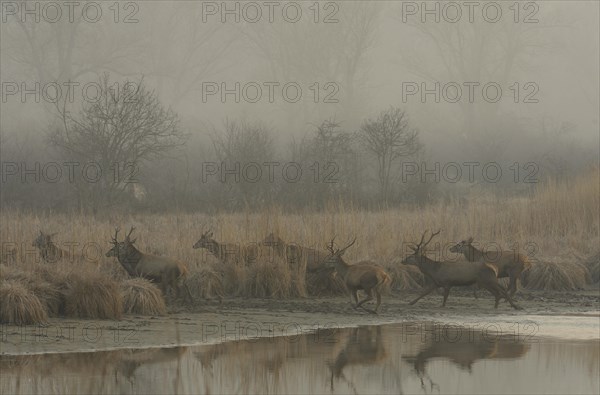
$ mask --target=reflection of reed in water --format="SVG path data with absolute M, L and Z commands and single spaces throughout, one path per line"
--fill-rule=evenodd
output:
M 66 388 L 70 377 L 77 376 L 88 379 L 82 382 L 87 383 L 87 389 L 80 388 L 80 391 L 88 393 L 110 392 L 108 378 L 114 377 L 113 383 L 119 388 L 122 383 L 121 376 L 132 386 L 135 379 L 136 370 L 141 366 L 167 363 L 181 359 L 188 347 L 173 347 L 171 348 L 125 349 L 111 351 L 93 352 L 40 354 L 32 355 L 6 356 L 0 357 L 0 369 L 3 375 L 8 374 L 15 375 L 17 382 L 17 389 L 20 385 L 19 380 L 23 378 L 38 377 L 42 379 L 50 379 L 56 382 L 59 388 Z M 174 383 L 175 390 L 180 384 L 177 379 Z
M 211 393 L 349 393 L 418 393 L 421 380 L 421 389 L 428 392 L 433 381 L 450 392 L 597 393 L 598 342 L 566 342 L 541 341 L 530 345 L 501 337 L 485 339 L 472 332 L 474 336 L 463 335 L 463 339 L 447 336 L 454 343 L 437 341 L 433 338 L 422 339 L 422 333 L 406 334 L 404 326 L 393 326 L 335 329 L 305 336 L 253 339 L 214 345 L 161 349 L 124 350 L 92 353 L 52 354 L 10 357 L 0 356 L 0 394 L 65 393 L 184 393 L 188 394 Z M 511 359 L 515 362 L 494 362 Z
M 255 392 L 273 392 L 277 389 L 290 388 L 289 392 L 294 392 L 287 380 L 293 376 L 290 372 L 298 368 L 295 364 L 301 363 L 304 369 L 309 369 L 308 376 L 317 377 L 322 373 L 322 367 L 314 365 L 311 361 L 323 359 L 323 355 L 331 354 L 335 346 L 340 343 L 341 337 L 349 331 L 345 329 L 333 329 L 331 330 L 322 330 L 315 334 L 287 337 L 270 337 L 224 343 L 203 347 L 194 353 L 194 358 L 201 363 L 204 377 L 208 381 L 217 382 L 224 378 L 235 378 L 236 386 L 234 392 L 248 393 Z
M 425 390 L 425 381 L 429 382 L 430 390 L 432 390 L 439 387 L 428 374 L 426 370 L 426 366 L 429 361 L 442 359 L 449 361 L 461 369 L 468 371 L 471 375 L 473 365 L 476 361 L 490 359 L 517 359 L 522 357 L 530 350 L 530 345 L 516 340 L 513 338 L 502 338 L 498 337 L 491 339 L 484 338 L 480 333 L 462 333 L 456 338 L 449 336 L 446 340 L 436 341 L 432 341 L 424 347 L 414 356 L 403 356 L 402 359 L 408 363 L 412 364 L 417 375 L 420 380 L 422 389 Z M 462 331 L 459 327 L 458 331 Z

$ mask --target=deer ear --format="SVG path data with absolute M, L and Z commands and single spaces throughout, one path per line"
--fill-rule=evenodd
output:
M 213 232 L 212 231 L 206 236 L 211 237 L 213 236 Z
M 409 248 L 416 252 L 418 248 L 416 246 L 410 245 L 409 244 Z
M 473 237 L 469 237 L 467 241 L 467 244 L 471 244 L 472 243 L 474 239 Z

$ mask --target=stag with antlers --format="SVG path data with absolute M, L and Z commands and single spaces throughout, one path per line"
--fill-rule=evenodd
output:
M 381 289 L 392 281 L 390 277 L 383 268 L 371 262 L 367 262 L 363 261 L 356 264 L 347 264 L 342 257 L 345 251 L 355 243 L 356 238 L 350 243 L 342 249 L 334 249 L 334 238 L 326 247 L 330 254 L 323 264 L 327 267 L 333 268 L 342 279 L 350 292 L 353 302 L 353 307 L 356 309 L 360 307 L 371 313 L 376 314 L 381 302 Z M 373 299 L 373 293 L 375 293 L 377 301 L 376 306 L 374 310 L 366 309 L 363 304 Z M 358 290 L 363 290 L 367 295 L 362 301 L 358 301 Z
M 115 234 L 110 243 L 114 245 L 106 254 L 107 257 L 116 257 L 119 262 L 131 277 L 142 277 L 159 284 L 164 295 L 167 296 L 167 292 L 169 287 L 173 289 L 176 299 L 179 295 L 179 282 L 189 273 L 186 265 L 179 261 L 170 258 L 141 253 L 135 246 L 136 239 L 131 240 L 130 237 L 135 228 L 132 227 L 122 243 L 117 240 L 119 230 L 118 226 L 115 230 Z M 191 303 L 193 298 L 187 285 L 183 281 L 183 285 Z
M 425 289 L 423 293 L 414 300 L 410 302 L 411 305 L 441 286 L 444 290 L 444 295 L 442 307 L 445 306 L 451 288 L 455 286 L 465 286 L 477 284 L 482 288 L 486 289 L 495 296 L 495 308 L 498 308 L 499 300 L 503 298 L 507 300 L 513 308 L 518 309 L 522 308 L 516 305 L 504 287 L 498 283 L 498 270 L 494 265 L 484 262 L 453 261 L 447 262 L 441 262 L 430 259 L 424 254 L 427 246 L 435 236 L 439 234 L 442 230 L 439 230 L 431 235 L 428 240 L 424 241 L 427 231 L 424 232 L 418 244 L 409 246 L 414 253 L 402 260 L 402 264 L 417 266 L 426 277 L 431 280 L 431 285 Z

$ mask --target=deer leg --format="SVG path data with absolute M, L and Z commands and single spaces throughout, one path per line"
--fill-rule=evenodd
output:
M 432 285 L 431 285 L 419 296 L 415 299 L 413 301 L 409 302 L 409 305 L 413 305 L 419 300 L 430 293 L 437 289 L 439 287 L 435 284 L 434 284 Z
M 379 290 L 377 289 L 375 289 L 375 292 L 377 301 L 376 306 L 374 310 L 375 313 L 377 313 L 379 306 L 380 308 L 381 300 L 381 294 Z
M 367 295 L 362 301 L 358 303 L 356 307 L 361 307 L 367 311 L 371 313 L 376 314 L 376 311 L 364 308 L 362 305 L 367 302 L 373 300 L 372 289 L 370 289 L 365 291 Z
M 521 310 L 524 309 L 515 303 L 514 302 L 508 292 L 503 289 L 502 288 L 502 292 L 505 294 L 505 298 L 514 309 L 519 310 Z
M 351 293 L 351 303 L 355 309 L 358 307 L 358 290 L 352 290 Z
M 184 280 L 183 285 L 183 286 L 185 289 L 191 305 L 192 303 L 193 305 L 193 297 L 189 288 L 187 284 Z
M 517 289 L 517 280 L 519 276 L 519 273 L 510 271 L 510 279 L 508 289 L 508 291 L 511 297 L 516 293 Z
M 491 283 L 486 287 L 491 293 L 495 295 L 496 299 L 495 308 L 497 308 L 500 299 L 502 298 L 506 299 L 513 308 L 517 310 L 522 310 L 522 307 L 516 305 L 508 293 L 501 285 L 497 283 Z
M 443 302 L 442 307 L 445 307 L 447 299 L 449 295 L 450 289 L 450 287 L 444 287 Z

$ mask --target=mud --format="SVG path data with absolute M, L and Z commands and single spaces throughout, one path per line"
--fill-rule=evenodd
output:
M 493 299 L 482 292 L 477 300 L 467 291 L 451 293 L 446 307 L 441 307 L 441 295 L 429 295 L 412 306 L 407 304 L 417 293 L 398 293 L 384 297 L 379 314 L 374 315 L 362 310 L 353 310 L 348 298 L 330 298 L 281 300 L 265 299 L 225 299 L 222 304 L 207 302 L 193 306 L 171 308 L 168 315 L 155 317 L 127 316 L 121 321 L 53 319 L 45 326 L 24 326 L 2 325 L 1 354 L 8 355 L 57 352 L 76 352 L 136 348 L 211 344 L 260 337 L 296 336 L 324 328 L 337 328 L 421 321 L 434 322 L 440 325 L 459 325 L 502 334 L 532 337 L 550 337 L 566 339 L 600 339 L 600 292 L 596 289 L 575 292 L 519 292 L 517 300 L 524 310 L 514 310 L 504 302 L 495 310 Z

